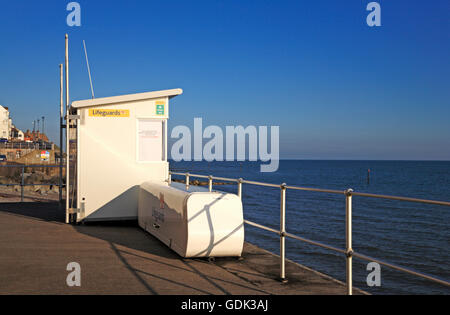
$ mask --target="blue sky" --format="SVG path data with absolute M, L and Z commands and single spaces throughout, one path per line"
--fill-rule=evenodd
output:
M 390 0 L 379 1 L 382 12 L 382 27 L 369 28 L 366 23 L 368 0 L 267 1 L 263 0 L 155 1 L 79 1 L 82 11 L 82 27 L 69 27 L 66 23 L 68 1 L 6 1 L 0 0 L 0 104 L 10 107 L 14 122 L 21 129 L 31 129 L 33 120 L 46 115 L 46 129 L 53 140 L 58 138 L 59 77 L 58 64 L 64 62 L 64 33 L 70 36 L 71 100 L 90 98 L 90 89 L 81 40 L 86 40 L 96 96 L 100 97 L 182 87 L 185 93 L 172 101 L 170 126 L 193 124 L 194 117 L 203 117 L 203 125 L 280 125 L 280 158 L 323 159 L 427 159 L 450 160 L 450 2 L 446 0 L 420 1 Z

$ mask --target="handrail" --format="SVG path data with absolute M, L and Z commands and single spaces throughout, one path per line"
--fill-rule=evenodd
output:
M 373 198 L 386 199 L 404 201 L 419 203 L 424 203 L 438 205 L 450 206 L 450 202 L 422 199 L 407 197 L 396 196 L 386 195 L 382 195 L 367 193 L 357 192 L 353 191 L 351 195 L 356 196 L 369 197 Z M 293 186 L 287 185 L 286 189 L 298 190 L 316 192 L 322 192 L 327 193 L 345 195 L 347 190 L 337 190 L 316 188 Z M 213 180 L 221 180 L 233 182 L 237 182 L 240 180 L 238 179 L 227 178 L 193 174 L 188 173 L 190 177 L 207 178 L 212 177 Z M 280 185 L 275 184 L 258 182 L 254 181 L 242 180 L 242 183 L 261 186 L 280 188 Z M 184 176 L 187 174 L 185 173 L 169 172 L 172 175 Z
M 285 277 L 285 238 L 287 237 L 342 254 L 346 256 L 346 262 L 347 294 L 352 295 L 353 286 L 352 273 L 352 258 L 354 257 L 371 262 L 375 262 L 393 269 L 400 271 L 437 283 L 450 287 L 450 282 L 433 276 L 422 273 L 358 253 L 353 251 L 352 244 L 352 197 L 355 196 L 384 199 L 437 205 L 450 206 L 450 202 L 404 197 L 384 195 L 356 192 L 350 189 L 344 191 L 328 189 L 314 188 L 295 186 L 289 186 L 285 184 L 279 185 L 245 180 L 186 173 L 169 172 L 169 182 L 172 181 L 172 175 L 181 176 L 185 176 L 187 189 L 190 186 L 189 177 L 206 178 L 209 182 L 209 191 L 212 191 L 213 183 L 214 180 L 219 180 L 231 182 L 236 182 L 238 185 L 238 196 L 242 198 L 242 184 L 247 184 L 268 187 L 272 187 L 280 189 L 281 193 L 280 202 L 280 231 L 248 220 L 243 220 L 246 224 L 263 230 L 278 234 L 280 238 L 280 277 L 282 281 L 287 281 Z M 286 190 L 290 190 L 288 189 L 344 195 L 346 202 L 346 249 L 341 249 L 316 241 L 311 240 L 286 232 L 285 227 L 285 207 Z
M 61 176 L 58 184 L 52 183 L 29 184 L 25 184 L 25 180 L 24 176 L 25 172 L 25 168 L 58 168 L 62 169 L 66 166 L 58 165 L 37 165 L 39 164 L 32 165 L 14 164 L 12 165 L 0 165 L 0 168 L 21 168 L 21 182 L 19 183 L 4 184 L 0 184 L 0 186 L 4 187 L 17 186 L 21 186 L 21 202 L 24 202 L 24 187 L 35 186 L 59 186 L 60 193 L 66 186 L 63 182 Z M 60 194 L 59 198 L 59 202 L 62 203 L 62 195 Z
M 450 202 L 439 201 L 431 200 L 421 199 L 406 197 L 402 197 L 386 195 L 381 195 L 366 193 L 362 193 L 354 192 L 353 195 L 358 196 L 376 198 L 386 199 L 404 201 L 419 203 L 423 203 L 430 204 L 439 205 L 450 206 Z
M 0 168 L 19 168 L 23 167 L 28 168 L 59 168 L 62 166 L 58 165 L 39 165 L 35 164 L 31 165 L 13 164 L 11 165 L 0 165 Z M 65 168 L 65 166 L 62 167 Z

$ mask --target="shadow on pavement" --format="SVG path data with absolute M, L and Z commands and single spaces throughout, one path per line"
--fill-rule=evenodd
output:
M 63 209 L 59 207 L 59 202 L 27 202 L 23 203 L 17 202 L 15 203 L 0 203 L 0 212 L 3 212 L 15 215 L 25 216 L 30 218 L 37 219 L 44 221 L 64 223 L 65 219 L 65 213 Z

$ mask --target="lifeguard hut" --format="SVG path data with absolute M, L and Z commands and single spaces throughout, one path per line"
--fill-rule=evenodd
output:
M 101 220 L 103 221 L 137 219 L 138 211 L 138 198 L 140 183 L 151 180 L 165 182 L 168 178 L 169 167 L 167 159 L 167 121 L 169 117 L 169 101 L 174 97 L 183 93 L 181 89 L 173 89 L 152 92 L 76 101 L 71 104 L 69 122 L 69 150 L 70 154 L 68 195 L 69 199 L 66 211 L 74 217 L 76 222 Z

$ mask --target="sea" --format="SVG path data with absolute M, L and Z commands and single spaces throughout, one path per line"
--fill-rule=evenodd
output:
M 257 181 L 276 184 L 284 183 L 293 186 L 342 190 L 353 189 L 354 191 L 443 201 L 450 201 L 450 161 L 344 161 L 308 160 L 281 160 L 278 171 L 273 173 L 260 173 L 260 162 L 170 162 L 171 171 Z M 450 207 L 353 196 L 353 248 L 355 252 L 445 280 L 450 282 Z M 286 197 L 286 232 L 312 240 L 345 249 L 345 196 L 325 193 L 288 190 Z M 379 286 L 368 286 L 367 278 L 374 280 L 369 262 L 354 258 L 353 269 L 354 286 L 373 294 L 394 294 L 398 295 L 425 294 L 450 294 L 449 287 L 381 266 Z M 342 281 L 346 279 L 346 264 L 344 255 L 288 238 L 286 242 L 286 258 Z M 265 187 L 243 184 L 244 219 L 279 230 L 280 218 L 280 189 Z M 279 238 L 276 234 L 246 225 L 245 230 L 246 241 L 279 255 Z M 237 193 L 237 185 L 214 186 L 216 190 Z

